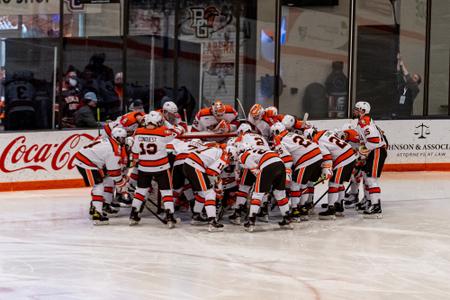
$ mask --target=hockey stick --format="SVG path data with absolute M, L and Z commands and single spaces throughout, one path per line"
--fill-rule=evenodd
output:
M 161 223 L 166 224 L 167 224 L 167 221 L 162 218 L 155 212 L 150 208 L 147 206 L 147 202 L 148 201 L 154 205 L 156 206 L 154 202 L 149 199 L 147 199 L 147 200 L 144 204 L 143 204 L 146 209 L 158 219 Z
M 318 200 L 314 202 L 312 208 L 314 208 L 318 203 L 319 202 L 320 202 L 325 195 L 328 194 L 328 188 Z
M 101 108 L 97 107 L 97 125 L 98 133 L 99 137 L 100 135 L 101 130 L 100 132 L 101 125 L 100 120 L 100 109 Z
M 350 188 L 351 184 L 350 182 L 346 189 L 344 193 L 346 194 Z M 326 203 L 324 203 L 320 206 L 323 208 L 327 208 L 328 206 L 328 204 Z M 315 203 L 313 207 L 316 205 Z
M 246 120 L 247 118 L 245 111 L 241 102 L 239 99 L 240 98 L 235 98 L 235 99 L 238 103 L 238 105 L 242 112 L 245 118 Z

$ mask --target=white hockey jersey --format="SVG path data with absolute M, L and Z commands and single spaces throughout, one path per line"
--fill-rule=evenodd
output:
M 313 138 L 313 141 L 318 144 L 322 152 L 324 161 L 332 161 L 333 169 L 336 169 L 344 166 L 356 160 L 356 156 L 355 152 L 349 144 L 342 140 L 337 137 L 333 131 L 324 130 L 316 133 Z
M 243 134 L 236 138 L 236 143 L 246 143 L 253 147 L 254 148 L 261 148 L 265 149 L 270 150 L 270 147 L 266 139 L 261 135 L 256 133 L 252 133 L 248 132 Z
M 158 172 L 169 169 L 170 167 L 166 145 L 174 139 L 175 133 L 163 126 L 155 129 L 141 128 L 137 129 L 134 136 L 134 142 L 132 148 L 133 159 L 138 160 L 138 170 L 145 172 Z
M 271 118 L 264 116 L 263 116 L 261 120 L 255 120 L 250 114 L 248 117 L 248 122 L 255 128 L 257 132 L 263 136 L 264 138 L 269 139 L 270 137 L 270 128 L 274 123 L 274 122 Z
M 184 140 L 175 139 L 167 145 L 167 149 L 172 152 L 175 156 L 174 166 L 180 165 L 184 164 L 185 160 L 191 152 L 198 150 L 203 150 L 207 148 L 206 146 L 205 146 L 200 142 L 193 140 L 186 141 Z
M 200 110 L 196 115 L 192 125 L 192 131 L 203 132 L 203 131 L 214 132 L 214 131 L 219 123 L 222 120 L 225 120 L 230 126 L 230 131 L 235 131 L 237 127 L 237 119 L 238 113 L 232 107 L 228 105 L 224 105 L 225 107 L 225 113 L 222 119 L 220 120 L 214 116 L 211 108 L 205 108 Z
M 368 116 L 363 116 L 358 122 L 357 130 L 358 130 L 361 142 L 363 143 L 368 150 L 372 150 L 383 147 L 386 147 L 387 144 L 385 140 L 383 135 L 372 119 Z
M 298 134 L 291 132 L 285 131 L 276 137 L 275 138 L 275 145 L 279 144 L 283 145 L 293 158 L 294 169 L 304 168 L 318 161 L 322 160 L 323 156 L 319 146 L 315 143 Z
M 124 161 L 126 161 L 126 156 L 125 147 L 121 147 L 114 139 L 107 137 L 95 141 L 79 150 L 75 155 L 74 164 L 82 168 L 93 170 L 97 169 L 102 171 L 106 169 L 107 173 L 115 182 L 119 182 L 122 177 L 122 167 L 124 167 Z
M 215 147 L 205 147 L 207 148 L 190 152 L 185 160 L 185 163 L 193 167 L 203 173 L 205 173 L 210 176 L 218 176 L 227 165 L 228 165 L 229 161 L 228 155 L 221 148 Z
M 247 169 L 254 170 L 261 170 L 265 167 L 273 163 L 279 162 L 283 163 L 277 152 L 270 150 L 262 149 L 255 148 L 257 149 L 250 149 L 244 152 L 239 155 L 239 161 L 242 166 Z

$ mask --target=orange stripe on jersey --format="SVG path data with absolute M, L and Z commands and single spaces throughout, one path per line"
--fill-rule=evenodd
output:
M 380 142 L 380 138 L 378 137 L 370 137 L 372 138 L 368 138 L 367 141 L 371 143 L 378 143 Z
M 207 189 L 207 187 L 206 182 L 204 178 L 203 173 L 196 169 L 195 170 L 195 171 L 197 175 L 197 177 L 199 181 L 202 191 L 206 191 Z
M 246 164 L 245 163 L 247 159 L 250 155 L 250 152 L 246 152 L 241 156 L 241 160 L 242 164 Z
M 339 164 L 352 156 L 354 153 L 353 149 L 350 149 L 344 153 L 337 158 L 334 163 L 334 167 L 335 166 Z
M 154 160 L 139 160 L 139 165 L 145 167 L 155 167 L 167 164 L 169 161 L 167 157 L 165 157 L 160 159 Z
M 189 155 L 186 153 L 182 153 L 177 155 L 176 154 L 175 160 L 182 160 L 186 159 Z
M 331 154 L 327 154 L 323 156 L 323 160 L 332 160 L 332 155 Z
M 296 183 L 297 182 L 299 184 L 301 184 L 304 174 L 305 170 L 305 168 L 301 168 L 297 177 Z
M 261 174 L 263 172 L 259 172 L 256 177 L 255 186 L 254 190 L 257 194 L 258 193 L 260 192 L 260 188 Z
M 249 171 L 248 169 L 243 169 L 242 176 L 241 176 L 239 184 L 242 185 L 244 185 L 246 178 L 247 175 Z
M 372 169 L 372 178 L 377 178 L 378 173 L 378 169 L 380 156 L 380 148 L 378 148 L 374 150 L 374 157 Z
M 205 168 L 203 161 L 201 159 L 196 153 L 193 152 L 188 155 L 188 158 L 192 159 L 194 161 L 202 167 Z
M 79 152 L 77 152 L 75 156 L 75 158 L 79 160 L 81 162 L 88 166 L 98 168 L 98 166 L 85 156 Z
M 205 200 L 205 201 L 204 205 L 207 206 L 215 206 L 216 203 L 215 200 Z
M 107 172 L 109 176 L 111 176 L 116 177 L 121 175 L 121 170 L 119 169 L 115 170 L 108 170 Z
M 92 201 L 104 201 L 104 200 L 103 196 L 97 195 L 92 195 Z
M 340 183 L 342 175 L 343 167 L 340 167 L 336 172 L 335 178 L 334 181 L 336 183 Z M 336 189 L 339 191 L 339 188 Z
M 278 154 L 271 152 L 267 152 L 269 153 L 264 154 L 260 160 L 259 164 L 258 168 L 259 167 L 265 162 L 272 158 L 279 157 Z
M 112 147 L 113 151 L 116 156 L 120 156 L 121 154 L 120 150 L 120 146 L 118 144 L 113 138 L 110 137 L 108 138 Z
M 111 137 L 112 129 L 110 128 L 108 122 L 106 125 L 105 123 L 104 129 L 105 133 L 110 137 Z
M 318 143 L 318 140 L 323 136 L 326 131 L 327 130 L 325 130 L 317 132 L 315 136 L 313 137 L 313 141 L 316 143 Z
M 90 169 L 86 170 L 86 173 L 88 178 L 89 186 L 94 186 L 95 182 L 93 177 L 92 170 L 88 170 Z
M 291 162 L 293 161 L 292 156 L 289 155 L 287 156 L 282 157 L 282 161 L 285 163 Z
M 305 154 L 296 162 L 296 166 L 297 166 L 311 159 L 316 157 L 317 156 L 322 155 L 320 148 L 316 148 Z M 329 160 L 332 159 L 330 154 L 330 157 L 327 159 L 324 157 L 325 160 Z

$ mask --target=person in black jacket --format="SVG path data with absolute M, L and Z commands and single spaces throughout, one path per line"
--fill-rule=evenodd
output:
M 410 75 L 399 53 L 397 67 L 398 75 L 397 96 L 395 100 L 394 111 L 393 109 L 392 116 L 395 117 L 408 117 L 413 115 L 413 107 L 414 101 L 420 91 L 419 86 L 422 80 L 420 75 L 416 73 Z
M 76 111 L 74 115 L 75 119 L 75 123 L 77 127 L 84 128 L 94 128 L 98 126 L 98 123 L 95 116 L 95 110 L 97 106 L 97 98 L 94 92 L 87 92 L 83 98 L 83 106 Z

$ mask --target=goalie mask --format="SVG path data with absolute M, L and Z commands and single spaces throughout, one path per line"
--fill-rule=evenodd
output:
M 222 119 L 224 117 L 226 110 L 224 104 L 219 100 L 217 100 L 213 103 L 212 108 L 212 112 L 214 116 L 218 119 Z

